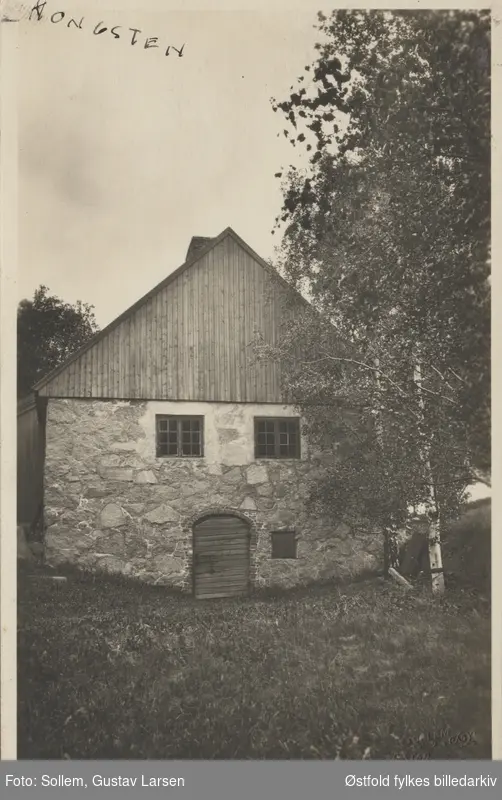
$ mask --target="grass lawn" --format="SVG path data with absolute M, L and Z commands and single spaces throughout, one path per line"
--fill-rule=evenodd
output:
M 32 569 L 19 575 L 19 758 L 43 759 L 186 758 L 227 759 L 442 758 L 490 758 L 490 610 L 488 598 L 470 589 L 452 588 L 444 599 L 433 602 L 425 589 L 408 593 L 377 578 L 345 587 L 324 586 L 296 592 L 233 600 L 197 601 L 122 578 L 99 578 L 67 571 L 68 582 L 58 585 Z

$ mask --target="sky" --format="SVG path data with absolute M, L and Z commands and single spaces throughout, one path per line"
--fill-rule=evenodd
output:
M 40 283 L 67 302 L 83 301 L 94 305 L 98 325 L 105 326 L 182 263 L 192 236 L 216 236 L 229 225 L 265 259 L 272 259 L 278 238 L 270 234 L 281 205 L 280 180 L 273 175 L 292 162 L 301 167 L 301 159 L 281 134 L 284 119 L 272 109 L 270 98 L 286 99 L 297 78 L 316 57 L 315 8 L 298 11 L 206 11 L 188 12 L 136 10 L 129 3 L 117 4 L 119 12 L 90 0 L 79 10 L 71 0 L 47 1 L 39 22 L 35 13 L 19 25 L 18 51 L 19 213 L 18 298 L 31 297 Z M 99 22 L 109 29 L 99 36 L 93 32 Z M 139 29 L 134 46 L 129 27 Z M 80 28 L 68 21 L 84 17 Z M 158 39 L 145 48 L 146 37 Z

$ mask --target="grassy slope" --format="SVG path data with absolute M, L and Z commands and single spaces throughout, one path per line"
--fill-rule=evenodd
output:
M 411 594 L 377 579 L 342 589 L 330 587 L 261 598 L 200 602 L 122 579 L 102 579 L 70 573 L 67 584 L 57 585 L 41 577 L 19 576 L 19 758 L 296 758 L 388 758 L 490 758 L 490 621 L 488 600 L 470 589 L 453 588 L 446 599 L 434 603 L 419 587 Z

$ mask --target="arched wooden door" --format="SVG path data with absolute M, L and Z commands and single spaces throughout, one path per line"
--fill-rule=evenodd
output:
M 250 525 L 238 517 L 231 515 L 213 515 L 200 520 L 193 526 L 193 581 L 195 598 L 204 599 L 237 596 L 248 593 L 250 577 Z

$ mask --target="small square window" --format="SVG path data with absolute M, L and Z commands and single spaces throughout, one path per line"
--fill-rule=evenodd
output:
M 255 458 L 300 458 L 300 429 L 299 418 L 255 418 Z
M 297 559 L 297 541 L 295 531 L 276 531 L 271 534 L 272 547 L 271 558 L 289 559 Z
M 203 457 L 203 417 L 193 417 L 156 415 L 156 451 L 157 457 Z

